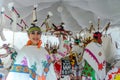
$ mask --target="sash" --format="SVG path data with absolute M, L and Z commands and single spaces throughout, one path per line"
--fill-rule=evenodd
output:
M 29 74 L 30 75 L 30 79 L 31 78 L 34 80 L 35 80 L 36 76 L 36 72 L 32 69 L 31 69 L 26 66 L 18 64 L 14 64 L 11 69 L 10 72 L 22 73 Z
M 94 61 L 96 62 L 98 66 L 98 70 L 102 70 L 104 65 L 105 65 L 105 61 L 104 60 L 101 64 L 96 57 L 90 50 L 86 48 L 85 51 L 94 59 L 92 60 L 96 60 Z

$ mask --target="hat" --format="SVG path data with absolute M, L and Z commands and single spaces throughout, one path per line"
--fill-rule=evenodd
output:
M 28 34 L 34 31 L 37 31 L 42 32 L 40 28 L 41 27 L 39 27 L 35 25 L 34 25 L 27 30 Z

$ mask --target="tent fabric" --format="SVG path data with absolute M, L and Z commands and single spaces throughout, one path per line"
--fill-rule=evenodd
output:
M 103 27 L 106 23 L 106 22 L 110 21 L 112 22 L 111 27 L 118 27 L 120 24 L 119 25 L 120 19 L 120 7 L 119 5 L 120 1 L 118 0 L 84 0 L 50 0 L 26 0 L 22 1 L 16 0 L 0 0 L 1 3 L 0 4 L 1 7 L 5 7 L 5 13 L 9 15 L 10 17 L 11 13 L 8 7 L 9 2 L 10 3 L 13 2 L 14 4 L 15 9 L 18 11 L 21 17 L 21 18 L 25 19 L 26 23 L 29 25 L 30 25 L 32 16 L 32 10 L 34 5 L 37 5 L 37 12 L 38 24 L 41 25 L 44 19 L 48 13 L 49 11 L 53 13 L 53 16 L 51 17 L 51 21 L 54 23 L 59 25 L 61 22 L 65 22 L 66 28 L 70 30 L 78 31 L 79 29 L 84 28 L 88 26 L 89 26 L 89 21 L 91 21 L 95 24 L 97 24 L 97 19 L 99 16 L 101 20 L 101 24 L 100 27 Z M 8 26 L 11 26 L 7 23 L 9 23 L 9 19 L 6 23 L 9 25 L 5 25 L 4 27 L 8 28 Z

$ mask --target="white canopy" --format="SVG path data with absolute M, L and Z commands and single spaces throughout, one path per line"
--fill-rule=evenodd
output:
M 120 0 L 21 0 L 0 0 L 0 6 L 5 8 L 5 13 L 9 16 L 11 17 L 11 13 L 9 9 L 8 8 L 8 4 L 12 3 L 10 2 L 14 3 L 14 6 L 17 11 L 20 15 L 20 18 L 24 19 L 27 24 L 30 25 L 32 17 L 32 14 L 33 6 L 37 5 L 37 13 L 38 25 L 41 25 L 45 18 L 48 13 L 48 12 L 52 12 L 53 16 L 51 18 L 52 23 L 54 23 L 58 25 L 62 22 L 64 22 L 66 26 L 67 29 L 74 31 L 78 31 L 82 28 L 89 26 L 89 21 L 91 21 L 95 24 L 97 24 L 97 20 L 99 16 L 101 20 L 100 26 L 103 27 L 109 20 L 111 23 L 111 27 L 119 27 L 120 17 Z M 10 28 L 10 20 L 7 19 L 6 24 L 8 24 L 9 25 L 0 26 L 3 27 Z

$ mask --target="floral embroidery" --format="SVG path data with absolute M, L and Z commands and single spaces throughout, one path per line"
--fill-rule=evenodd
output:
M 16 69 L 18 71 L 19 71 L 23 68 L 21 66 L 17 66 Z
M 29 71 L 27 67 L 26 66 L 23 70 L 24 72 L 28 72 Z

